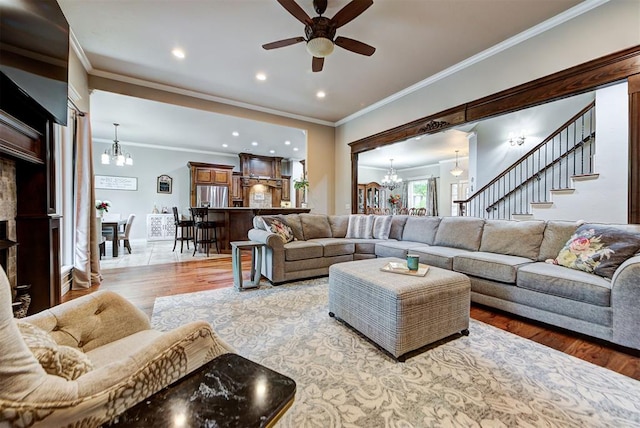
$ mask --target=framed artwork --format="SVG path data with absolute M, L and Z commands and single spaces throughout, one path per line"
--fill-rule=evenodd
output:
M 162 175 L 157 178 L 157 193 L 167 194 L 171 194 L 172 192 L 172 179 L 170 176 L 166 175 Z
M 100 175 L 94 175 L 94 185 L 96 189 L 121 190 L 137 191 L 137 177 L 110 176 Z

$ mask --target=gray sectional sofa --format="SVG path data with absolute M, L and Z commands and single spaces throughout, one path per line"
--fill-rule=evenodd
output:
M 348 215 L 292 214 L 275 218 L 290 227 L 296 240 L 287 243 L 278 235 L 268 230 L 268 224 L 274 217 L 254 217 L 254 228 L 249 231 L 249 239 L 265 243 L 262 274 L 274 284 L 328 274 L 329 266 L 335 263 L 378 257 L 406 257 L 408 252 L 419 255 L 420 262 L 466 274 L 471 279 L 471 301 L 602 339 L 623 346 L 640 350 L 640 255 L 632 255 L 617 268 L 611 279 L 585 272 L 545 262 L 555 258 L 578 227 L 577 222 L 487 220 L 470 217 L 373 216 L 365 220 L 374 222 L 391 221 L 388 232 L 364 238 L 353 238 Z M 640 225 L 611 225 L 617 228 L 640 238 Z

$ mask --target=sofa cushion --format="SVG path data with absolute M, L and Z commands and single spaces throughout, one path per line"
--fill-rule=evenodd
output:
M 392 222 L 390 231 L 389 235 L 389 239 L 402 240 L 402 236 L 405 224 L 409 217 L 408 215 L 392 215 Z
M 291 229 L 292 229 L 295 240 L 299 240 L 301 241 L 305 240 L 305 237 L 303 231 L 302 225 L 299 214 L 289 214 L 287 215 L 282 215 L 280 216 Z
M 374 215 L 359 215 L 350 215 L 347 229 L 346 238 L 353 238 L 368 239 L 373 238 L 373 233 Z
M 522 266 L 518 271 L 517 286 L 523 288 L 542 293 L 561 297 L 590 304 L 606 307 L 610 307 L 611 283 L 604 278 L 584 272 L 546 263 L 538 262 Z
M 546 224 L 542 221 L 486 220 L 484 226 L 479 251 L 524 257 L 533 260 L 537 260 Z
M 559 265 L 591 273 L 611 279 L 615 271 L 623 262 L 637 253 L 640 249 L 640 225 L 610 225 L 587 223 L 580 226 L 567 242 L 556 258 L 554 262 Z
M 328 257 L 353 254 L 355 251 L 355 243 L 349 240 L 341 238 L 317 238 L 310 242 L 318 243 L 322 245 L 323 249 L 323 256 Z
M 375 245 L 375 253 L 377 257 L 396 257 L 400 258 L 405 259 L 409 250 L 418 247 L 422 247 L 425 245 L 423 243 L 408 241 L 382 241 Z
M 454 257 L 453 266 L 453 270 L 459 272 L 478 277 L 505 283 L 515 284 L 517 275 L 517 271 L 520 266 L 533 262 L 531 259 L 515 256 L 484 252 L 470 252 L 465 254 L 461 254 Z
M 441 219 L 440 217 L 424 216 L 411 216 L 406 221 L 402 236 L 402 240 L 426 243 L 426 244 L 433 245 Z
M 350 215 L 329 215 L 328 219 L 331 229 L 332 237 L 337 238 L 343 238 L 346 236 L 349 219 Z
M 372 233 L 373 239 L 380 239 L 384 240 L 389 239 L 389 237 L 392 221 L 392 216 L 380 215 L 375 215 L 374 218 L 374 223 Z
M 303 213 L 299 215 L 302 226 L 304 236 L 306 241 L 307 240 L 318 238 L 332 238 L 332 232 L 328 219 L 326 215 Z
M 548 259 L 555 259 L 566 243 L 576 230 L 579 225 L 584 222 L 550 220 L 548 220 L 546 225 L 539 251 L 538 261 L 544 261 Z
M 355 244 L 355 254 L 368 254 L 375 255 L 375 248 L 376 244 L 387 241 L 377 240 L 372 238 L 370 239 L 365 239 L 349 238 L 349 240 Z
M 411 248 L 411 252 L 418 255 L 421 263 L 449 270 L 453 270 L 453 261 L 455 256 L 471 252 L 468 250 L 448 247 L 432 246 L 422 246 L 420 247 Z
M 47 373 L 62 377 L 67 380 L 74 380 L 94 369 L 94 367 L 89 358 L 81 351 L 75 348 L 63 345 L 58 345 L 54 340 L 47 332 L 36 326 L 27 322 L 17 321 L 16 323 L 21 334 L 27 346 Z
M 282 220 L 278 218 L 262 218 L 265 227 L 267 231 L 274 233 L 280 237 L 283 241 L 285 243 L 293 241 L 295 238 L 292 229 Z
M 292 261 L 319 258 L 323 258 L 323 247 L 320 243 L 312 241 L 293 241 L 284 245 L 285 261 Z
M 472 251 L 477 251 L 480 246 L 482 232 L 484 223 L 484 219 L 468 217 L 444 217 L 440 222 L 433 245 L 450 247 L 464 249 Z

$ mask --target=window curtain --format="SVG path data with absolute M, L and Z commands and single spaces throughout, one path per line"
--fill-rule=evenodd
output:
M 408 194 L 409 184 L 410 183 L 403 181 L 400 188 L 401 202 L 400 206 L 403 207 L 409 207 L 409 199 Z
M 426 211 L 426 215 L 431 216 L 438 216 L 438 204 L 437 199 L 438 201 L 437 190 L 437 178 L 434 177 L 427 179 L 427 190 Z
M 92 147 L 90 122 L 88 112 L 82 115 L 78 114 L 75 119 L 75 133 L 74 144 L 75 148 L 74 189 L 74 211 L 76 223 L 75 234 L 75 258 L 73 273 L 73 289 L 86 288 L 101 283 L 102 277 L 100 272 L 99 249 L 99 239 L 102 235 L 98 228 L 95 204 L 95 197 Z

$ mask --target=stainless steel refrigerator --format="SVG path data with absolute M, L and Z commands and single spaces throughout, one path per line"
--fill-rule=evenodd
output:
M 229 190 L 227 186 L 205 185 L 198 185 L 196 188 L 196 199 L 198 207 L 228 207 L 228 194 Z

